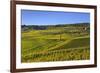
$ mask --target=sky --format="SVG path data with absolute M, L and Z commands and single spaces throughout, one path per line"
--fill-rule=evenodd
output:
M 76 12 L 68 12 L 54 11 L 46 11 L 32 10 L 21 10 L 21 25 L 52 25 L 63 24 L 67 24 L 82 23 L 90 23 L 90 13 Z

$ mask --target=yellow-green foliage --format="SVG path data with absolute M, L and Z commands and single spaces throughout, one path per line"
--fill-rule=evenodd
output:
M 22 62 L 38 62 L 55 61 L 61 61 L 78 60 L 85 60 L 90 59 L 90 40 L 89 33 L 87 32 L 76 33 L 72 33 L 74 32 L 74 29 L 73 31 L 69 30 L 63 30 L 65 29 L 58 27 L 60 28 L 51 28 L 43 30 L 31 30 L 26 32 L 22 32 L 22 43 L 21 41 L 22 46 L 21 57 Z M 76 32 L 82 31 L 80 30 L 75 29 L 75 31 Z M 69 31 L 70 33 L 67 32 Z

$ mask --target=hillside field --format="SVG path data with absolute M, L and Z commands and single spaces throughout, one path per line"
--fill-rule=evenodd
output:
M 73 24 L 67 25 L 69 24 L 59 25 L 53 25 L 49 26 L 51 25 L 45 26 L 21 26 L 22 31 L 21 32 L 21 62 L 25 63 L 36 62 L 44 62 L 59 61 L 63 61 L 80 60 L 86 60 L 90 59 L 90 25 L 85 23 L 83 24 Z

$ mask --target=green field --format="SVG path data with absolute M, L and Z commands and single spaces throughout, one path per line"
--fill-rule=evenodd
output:
M 28 26 L 22 27 L 23 30 L 21 32 L 22 36 L 21 37 L 21 61 L 24 62 L 42 62 L 57 61 L 61 61 L 78 60 L 86 60 L 90 59 L 90 31 L 89 24 L 77 24 L 69 25 L 55 26 L 51 25 L 53 26 L 41 26 L 47 28 L 45 29 L 41 29 L 39 28 L 41 27 L 37 27 L 40 29 L 34 29 L 33 27 L 35 26 Z

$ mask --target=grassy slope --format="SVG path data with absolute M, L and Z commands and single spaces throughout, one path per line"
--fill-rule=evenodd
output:
M 22 62 L 34 62 L 49 61 L 57 61 L 72 60 L 76 60 L 89 59 L 89 36 L 86 35 L 82 36 L 78 36 L 78 38 L 76 34 L 74 35 L 64 34 L 66 33 L 60 34 L 62 35 L 61 40 L 59 39 L 60 35 L 58 34 L 55 35 L 51 33 L 56 32 L 60 32 L 60 30 L 58 29 L 54 29 L 52 30 L 34 30 L 26 32 L 23 32 L 22 35 Z

